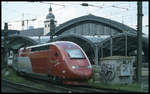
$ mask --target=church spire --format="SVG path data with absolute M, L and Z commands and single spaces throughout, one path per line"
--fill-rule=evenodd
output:
M 49 12 L 47 16 L 46 15 L 46 19 L 54 19 L 55 17 L 53 13 L 52 12 L 52 8 L 50 4 Z
M 52 9 L 50 4 L 49 12 L 52 13 Z

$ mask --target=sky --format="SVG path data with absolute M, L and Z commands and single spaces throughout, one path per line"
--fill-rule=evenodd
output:
M 2 30 L 4 27 L 4 23 L 7 22 L 8 22 L 9 26 L 9 29 L 22 30 L 21 21 L 23 20 L 27 20 L 36 19 L 35 21 L 29 21 L 28 26 L 34 26 L 34 28 L 37 28 L 44 27 L 44 22 L 46 19 L 46 15 L 48 15 L 48 12 L 50 5 L 49 3 L 53 3 L 51 5 L 53 12 L 54 16 L 55 14 L 55 19 L 57 22 L 57 26 L 65 22 L 78 17 L 90 14 L 101 17 L 108 18 L 115 21 L 120 22 L 133 28 L 136 29 L 137 21 L 137 2 L 135 1 L 121 1 L 123 2 L 116 1 L 118 2 L 112 1 L 108 2 L 94 1 L 83 2 L 79 1 L 71 1 L 73 2 L 68 1 L 62 2 L 58 1 L 48 2 L 29 2 L 17 1 L 9 2 L 11 1 L 5 2 L 3 0 L 2 4 L 1 13 L 2 14 L 1 19 L 1 24 Z M 149 33 L 148 29 L 149 30 L 149 5 L 148 1 L 143 1 L 142 6 L 143 4 L 143 10 L 142 8 L 143 14 L 143 28 L 142 26 L 143 33 L 147 34 Z M 87 3 L 91 6 L 83 6 L 79 5 L 82 3 Z M 27 22 L 25 21 L 25 25 L 24 29 L 27 29 Z

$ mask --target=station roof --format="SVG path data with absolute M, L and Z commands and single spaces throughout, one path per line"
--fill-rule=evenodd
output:
M 29 29 L 20 31 L 20 35 L 29 36 L 42 36 L 44 33 L 44 28 L 36 28 L 32 29 Z
M 114 28 L 118 29 L 118 30 L 123 32 L 124 31 L 128 31 L 130 33 L 136 34 L 136 30 L 126 25 L 112 20 L 105 18 L 89 14 L 89 15 L 82 16 L 68 21 L 62 24 L 61 24 L 57 27 L 56 28 L 55 34 L 58 35 L 59 35 L 63 32 L 64 32 L 67 27 L 68 29 L 68 27 L 81 22 L 88 21 L 93 21 L 101 23 L 106 24 Z M 49 35 L 50 35 L 50 33 L 46 34 Z
M 46 43 L 50 40 L 50 37 L 48 36 L 39 36 L 41 37 L 37 36 L 29 36 L 29 38 L 33 39 L 35 41 L 39 44 Z
M 8 35 L 19 35 L 20 31 L 16 30 L 8 30 Z M 1 36 L 4 36 L 4 30 L 1 31 Z
M 14 49 L 15 49 L 15 50 L 25 46 L 29 46 L 38 44 L 38 43 L 30 38 L 25 36 L 15 35 L 9 35 L 8 38 L 9 42 L 8 40 L 8 44 L 9 48 Z
M 113 55 L 118 55 L 125 56 L 125 38 L 126 34 L 124 33 L 122 33 L 111 37 L 109 37 L 106 39 L 98 43 L 99 49 L 104 48 L 105 51 L 104 56 L 110 56 L 110 40 L 112 37 L 112 47 Z M 138 42 L 137 40 L 137 36 L 138 35 L 134 34 L 127 33 L 127 53 L 129 57 L 129 53 L 134 51 L 137 50 L 137 46 Z M 144 35 L 142 37 L 142 48 L 147 61 L 148 61 L 149 52 L 149 48 L 148 45 L 149 45 L 148 41 L 148 37 Z

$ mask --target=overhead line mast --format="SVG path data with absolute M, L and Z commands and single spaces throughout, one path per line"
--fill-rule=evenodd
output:
M 138 41 L 137 52 L 137 76 L 138 80 L 137 78 L 139 84 L 140 82 L 141 84 L 141 75 L 142 61 L 142 15 L 143 17 L 142 10 L 142 1 L 138 1 L 137 4 L 137 17 L 138 15 L 137 20 L 137 26 L 138 24 L 137 31 L 137 37 Z

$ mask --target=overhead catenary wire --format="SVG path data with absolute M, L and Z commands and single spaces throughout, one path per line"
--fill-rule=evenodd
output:
M 65 5 L 61 4 L 52 3 L 44 2 L 39 2 L 45 4 L 56 5 L 65 7 Z
M 112 3 L 114 4 L 109 3 L 109 4 L 106 2 L 101 2 L 103 3 L 99 2 L 97 4 L 92 2 L 93 3 L 88 3 L 88 7 L 89 5 L 88 10 L 89 11 L 89 8 L 93 7 L 94 8 L 95 8 L 96 12 L 99 11 L 103 10 L 110 7 L 114 9 L 122 9 L 120 10 L 119 11 L 119 12 L 115 13 L 112 12 L 112 18 L 116 18 L 114 17 L 118 18 L 119 16 L 121 17 L 120 18 L 119 20 L 121 21 L 122 16 L 120 16 L 121 15 L 124 15 L 125 14 L 125 17 L 130 16 L 126 15 L 125 13 L 125 12 L 132 11 L 133 11 L 132 9 L 136 8 L 136 6 L 132 6 L 130 5 L 135 3 L 130 2 L 128 3 L 124 2 L 126 3 L 122 2 L 121 3 L 119 2 L 120 3 L 116 2 L 114 3 L 116 4 Z M 38 3 L 50 5 L 51 4 L 52 6 L 62 6 L 60 8 L 56 9 L 55 8 L 55 7 L 54 8 L 54 12 L 59 11 L 61 12 L 62 10 L 62 8 L 67 8 L 67 6 L 71 7 L 74 6 L 72 7 L 80 6 L 84 3 L 80 2 L 74 2 L 70 3 L 68 2 L 65 4 L 57 2 L 55 2 L 57 3 L 53 2 L 39 1 Z M 89 12 L 93 13 L 92 14 L 95 12 L 93 10 Z M 29 14 L 33 15 L 30 13 L 24 13 L 29 15 Z M 104 17 L 106 16 L 108 15 L 104 15 Z M 96 10 L 97 7 L 98 10 Z M 58 14 L 57 18 L 59 16 Z M 85 3 L 87 3 L 86 1 Z M 16 10 L 15 11 L 16 13 Z M 121 14 L 120 12 L 121 11 Z

